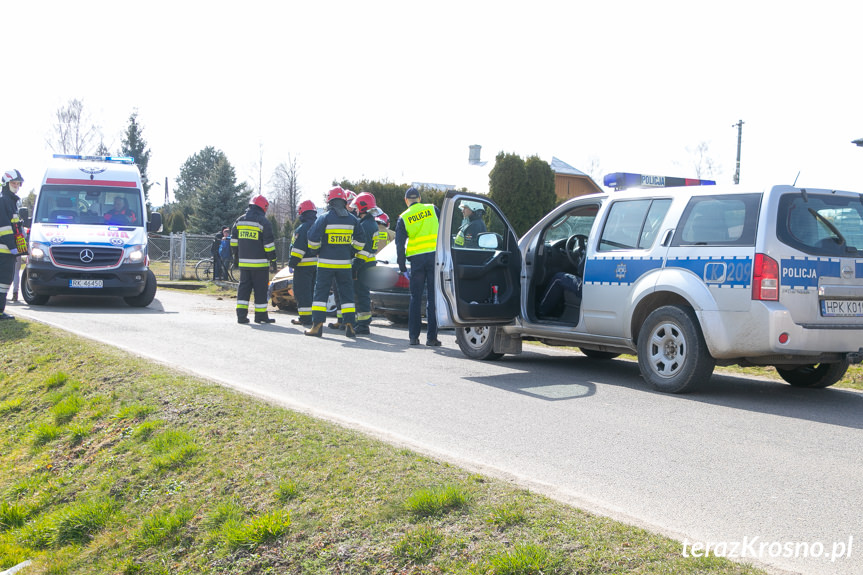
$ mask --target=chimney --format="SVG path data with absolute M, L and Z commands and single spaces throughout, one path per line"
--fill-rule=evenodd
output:
M 481 151 L 481 145 L 469 145 L 469 164 L 474 165 L 481 163 L 480 157 Z

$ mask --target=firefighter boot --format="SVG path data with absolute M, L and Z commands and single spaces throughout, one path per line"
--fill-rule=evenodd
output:
M 356 337 L 356 333 L 353 324 L 349 323 L 345 324 L 345 336 L 349 338 L 355 339 Z
M 275 318 L 269 318 L 268 314 L 264 313 L 265 314 L 259 314 L 255 313 L 255 323 L 262 324 L 268 324 L 275 323 Z
M 240 324 L 247 324 L 251 322 L 247 316 L 248 315 L 241 315 L 238 311 L 237 318 L 237 322 Z
M 314 323 L 309 330 L 304 331 L 304 335 L 309 336 L 318 337 L 322 337 L 323 323 Z
M 358 335 L 370 335 L 370 328 L 368 325 L 362 324 L 358 324 L 355 329 L 355 333 Z
M 346 325 L 347 324 L 343 323 L 341 318 L 340 318 L 335 322 L 333 322 L 329 323 L 327 327 L 331 329 L 338 330 L 344 330 Z

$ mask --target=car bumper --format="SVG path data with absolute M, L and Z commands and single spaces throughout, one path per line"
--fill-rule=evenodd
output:
M 30 261 L 27 265 L 26 269 L 29 286 L 35 295 L 99 295 L 129 297 L 138 295 L 143 292 L 146 286 L 148 271 L 147 267 L 143 265 L 123 265 L 116 269 L 104 270 L 75 270 L 55 267 L 49 264 Z M 71 287 L 72 280 L 101 280 L 103 287 Z

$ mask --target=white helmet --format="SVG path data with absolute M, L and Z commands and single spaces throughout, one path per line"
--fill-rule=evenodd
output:
M 462 200 L 459 205 L 459 209 L 466 207 L 470 209 L 474 212 L 481 211 L 479 210 L 484 210 L 484 206 L 481 202 L 466 200 Z
M 2 176 L 2 184 L 4 186 L 10 182 L 14 181 L 23 182 L 23 178 L 18 170 L 14 169 L 11 169 L 4 172 Z

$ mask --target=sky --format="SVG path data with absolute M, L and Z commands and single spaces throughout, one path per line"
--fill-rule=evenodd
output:
M 174 187 L 182 163 L 208 145 L 225 152 L 239 179 L 267 192 L 275 166 L 295 158 L 302 197 L 319 201 L 335 180 L 379 180 L 397 183 L 432 182 L 485 191 L 467 165 L 469 145 L 482 145 L 482 160 L 492 162 L 499 152 L 559 159 L 597 177 L 619 171 L 671 176 L 696 177 L 692 151 L 702 142 L 721 171 L 714 178 L 721 183 L 733 182 L 738 142 L 737 121 L 743 120 L 740 184 L 784 184 L 863 191 L 863 149 L 850 142 L 863 136 L 863 85 L 859 44 L 863 9 L 858 2 L 729 0 L 720 2 L 600 0 L 469 1 L 237 1 L 111 2 L 49 0 L 6 4 L 0 66 L 0 168 L 18 168 L 25 177 L 24 193 L 38 188 L 51 151 L 45 141 L 52 136 L 56 111 L 74 98 L 84 101 L 84 118 L 98 127 L 109 150 L 118 150 L 131 113 L 135 112 L 150 150 L 149 180 Z M 165 193 L 154 187 L 150 202 L 160 206 Z

